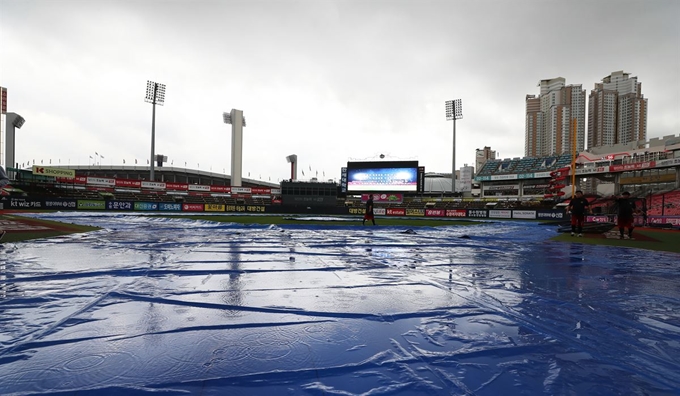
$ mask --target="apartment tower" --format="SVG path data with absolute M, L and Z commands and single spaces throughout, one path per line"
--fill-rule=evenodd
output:
M 648 104 L 641 92 L 641 83 L 637 82 L 637 77 L 630 77 L 631 74 L 618 71 L 602 79 L 602 83 L 596 83 L 589 96 L 588 112 L 588 148 L 619 144 L 626 144 L 634 141 L 647 140 L 647 112 Z
M 484 149 L 476 149 L 475 164 L 475 172 L 478 173 L 482 168 L 487 161 L 496 159 L 497 154 L 495 150 L 491 150 L 491 147 L 485 145 Z
M 576 119 L 576 151 L 583 151 L 585 146 L 585 100 L 586 94 L 581 85 L 567 85 L 563 77 L 549 79 L 539 81 L 540 92 L 539 96 L 527 95 L 525 100 L 526 108 L 525 141 L 525 156 L 545 156 L 555 154 L 560 154 L 574 151 L 573 144 L 572 119 Z

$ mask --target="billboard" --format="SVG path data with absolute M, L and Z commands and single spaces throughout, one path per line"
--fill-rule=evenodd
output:
M 380 161 L 378 162 L 348 162 L 347 167 L 347 193 L 366 192 L 415 192 L 419 191 L 419 183 L 418 161 Z

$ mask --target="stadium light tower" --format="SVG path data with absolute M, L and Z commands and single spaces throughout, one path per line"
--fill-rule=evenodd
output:
M 232 136 L 231 159 L 231 186 L 241 186 L 242 180 L 242 164 L 243 142 L 243 127 L 247 126 L 242 110 L 233 109 L 228 113 L 223 111 L 223 120 L 225 124 L 232 124 Z
M 452 163 L 452 174 L 451 178 L 452 184 L 452 192 L 454 195 L 456 191 L 455 182 L 456 168 L 455 164 L 456 142 L 456 119 L 463 119 L 462 110 L 462 99 L 456 99 L 454 100 L 450 100 L 445 102 L 446 106 L 446 117 L 447 121 L 453 120 L 453 140 Z
M 297 180 L 297 154 L 293 154 L 286 157 L 287 162 L 291 164 L 291 181 L 293 181 Z
M 151 143 L 150 170 L 150 181 L 154 181 L 154 170 L 155 148 L 155 108 L 157 104 L 162 106 L 164 103 L 165 91 L 166 85 L 150 81 L 147 81 L 147 87 L 145 101 L 152 104 L 152 120 Z

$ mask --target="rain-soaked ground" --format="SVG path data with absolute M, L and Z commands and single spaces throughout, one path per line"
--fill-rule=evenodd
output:
M 403 233 L 404 227 L 311 226 L 254 226 L 111 214 L 53 213 L 32 216 L 103 227 L 102 231 L 0 246 L 0 393 L 216 395 L 535 395 L 680 394 L 680 256 L 672 253 L 550 242 L 554 227 L 512 222 L 416 229 L 416 234 Z

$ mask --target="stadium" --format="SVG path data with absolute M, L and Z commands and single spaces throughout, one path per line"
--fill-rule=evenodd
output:
M 561 218 L 573 188 L 583 190 L 596 209 L 594 214 L 606 217 L 615 211 L 610 197 L 624 190 L 630 191 L 647 211 L 649 224 L 680 225 L 680 137 L 669 136 L 636 143 L 635 147 L 603 147 L 573 155 L 565 154 L 534 158 L 488 159 L 467 186 L 457 184 L 456 194 L 451 191 L 450 174 L 425 173 L 425 168 L 416 161 L 396 161 L 349 162 L 339 169 L 340 181 L 298 180 L 295 161 L 291 163 L 291 178 L 281 183 L 271 183 L 239 177 L 239 186 L 232 185 L 232 177 L 228 175 L 163 165 L 162 160 L 157 163 L 155 180 L 149 180 L 150 166 L 55 165 L 7 168 L 12 178 L 11 186 L 4 188 L 0 204 L 7 209 L 48 209 L 61 208 L 92 210 L 146 210 L 202 212 L 303 213 L 342 215 L 361 215 L 368 194 L 375 194 L 377 215 L 472 218 L 513 218 L 512 209 L 520 210 L 524 219 L 527 209 L 535 211 L 528 218 Z M 348 180 L 348 174 L 369 175 L 380 179 L 371 184 Z M 390 183 L 395 172 L 405 172 L 411 180 L 408 184 Z M 54 172 L 73 171 L 75 177 L 44 176 L 45 168 Z M 562 174 L 556 182 L 554 174 L 561 170 Z M 571 177 L 572 162 L 575 175 Z M 386 193 L 390 199 L 381 199 Z M 237 159 L 240 154 L 232 150 Z
M 629 148 L 610 148 L 571 155 L 489 160 L 467 184 L 454 189 L 448 174 L 428 173 L 419 161 L 351 161 L 339 167 L 340 182 L 297 179 L 297 156 L 288 156 L 292 178 L 278 183 L 164 165 L 161 157 L 152 175 L 152 166 L 125 166 L 26 164 L 7 168 L 11 181 L 0 198 L 1 226 L 13 233 L 31 232 L 62 223 L 88 227 L 87 232 L 0 244 L 0 309 L 3 313 L 0 369 L 3 391 L 9 394 L 208 394 L 448 395 L 453 394 L 677 394 L 680 388 L 679 344 L 677 326 L 678 253 L 644 250 L 622 244 L 670 242 L 659 237 L 678 231 L 657 229 L 656 240 L 641 232 L 638 240 L 614 241 L 613 245 L 587 244 L 588 237 L 556 242 L 558 230 L 538 220 L 558 221 L 566 218 L 565 207 L 575 187 L 586 191 L 594 209 L 589 221 L 610 221 L 616 209 L 609 196 L 626 189 L 645 205 L 648 213 L 635 221 L 664 228 L 678 226 L 680 145 L 671 135 Z M 296 225 L 230 221 L 241 214 L 253 218 L 269 214 L 291 215 Z M 381 225 L 384 219 L 438 219 L 441 225 L 417 227 Z M 369 195 L 373 195 L 378 226 L 358 226 Z M 333 220 L 318 226 L 312 220 Z

